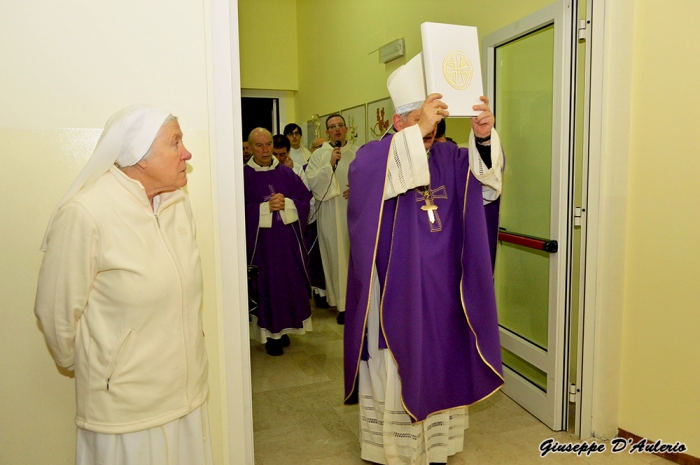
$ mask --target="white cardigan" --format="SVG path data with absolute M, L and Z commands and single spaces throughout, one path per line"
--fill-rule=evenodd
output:
M 79 192 L 58 211 L 49 234 L 46 252 L 39 276 L 35 312 L 41 323 L 48 344 L 58 365 L 64 367 L 75 367 L 77 408 L 76 423 L 78 427 L 101 433 L 119 434 L 147 429 L 187 415 L 204 403 L 208 391 L 207 374 L 208 365 L 201 319 L 202 279 L 199 253 L 195 240 L 195 228 L 187 196 L 180 190 L 162 194 L 157 214 L 153 210 L 141 184 L 113 168 Z

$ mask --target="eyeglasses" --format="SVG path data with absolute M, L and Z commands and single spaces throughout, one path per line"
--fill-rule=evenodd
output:
M 341 123 L 337 123 L 339 124 L 332 125 L 327 128 L 329 130 L 341 129 L 345 127 L 345 124 Z

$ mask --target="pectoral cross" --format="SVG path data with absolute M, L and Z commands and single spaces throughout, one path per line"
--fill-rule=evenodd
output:
M 426 204 L 423 207 L 422 205 L 420 210 L 427 211 L 430 223 L 432 224 L 435 223 L 435 214 L 432 212 L 438 213 L 435 211 L 439 208 L 437 206 L 431 203 L 432 201 L 429 196 L 427 192 L 424 195 L 424 200 Z
M 438 207 L 434 202 L 435 199 L 446 199 L 448 198 L 445 187 L 444 185 L 434 189 L 430 189 L 428 185 L 424 190 L 416 189 L 416 202 L 425 202 L 425 205 L 421 206 L 421 210 L 426 211 L 428 216 L 431 232 L 438 232 L 442 230 L 442 226 L 440 218 L 437 211 Z

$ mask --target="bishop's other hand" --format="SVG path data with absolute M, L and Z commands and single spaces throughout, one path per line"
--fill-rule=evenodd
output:
M 474 105 L 473 108 L 476 111 L 480 111 L 482 112 L 471 120 L 472 128 L 475 136 L 484 138 L 489 136 L 495 123 L 495 118 L 489 107 L 489 98 L 481 95 L 480 100 L 484 103 L 479 105 Z

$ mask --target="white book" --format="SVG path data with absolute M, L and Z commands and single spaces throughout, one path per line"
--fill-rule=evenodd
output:
M 446 103 L 451 117 L 474 117 L 481 111 L 474 111 L 471 106 L 482 104 L 479 97 L 483 95 L 483 87 L 480 60 L 478 36 L 476 27 L 457 25 L 426 22 L 421 25 L 423 53 L 423 62 L 427 94 L 438 93 L 443 95 L 442 101 Z

